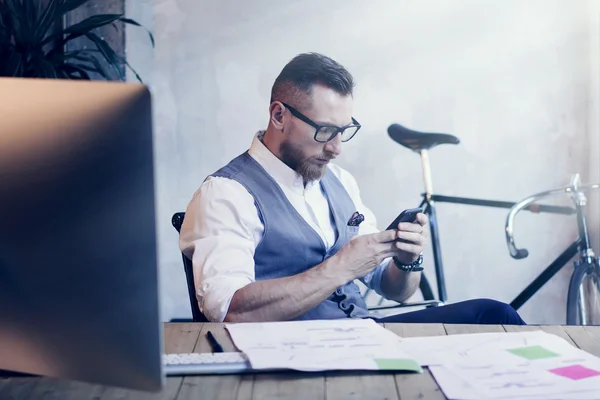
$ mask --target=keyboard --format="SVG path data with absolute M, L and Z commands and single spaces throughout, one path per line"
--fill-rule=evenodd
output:
M 164 370 L 167 376 L 186 375 L 223 374 L 232 374 L 248 372 L 252 372 L 253 370 L 249 362 L 244 354 L 240 352 L 223 352 L 219 353 L 191 353 L 169 354 L 163 354 L 163 360 Z

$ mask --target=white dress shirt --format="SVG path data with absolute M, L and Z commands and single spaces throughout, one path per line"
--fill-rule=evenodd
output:
M 254 252 L 262 237 L 264 229 L 252 196 L 240 183 L 232 179 L 221 177 L 208 177 L 194 195 L 187 208 L 180 235 L 180 249 L 193 263 L 196 292 L 201 312 L 211 321 L 222 322 L 226 316 L 232 297 L 237 290 L 255 281 Z M 318 181 L 314 181 L 304 187 L 302 177 L 275 156 L 261 141 L 264 130 L 255 136 L 248 153 L 268 172 L 281 188 L 287 198 L 297 211 L 320 236 L 328 249 L 335 243 L 335 231 L 327 200 Z M 364 215 L 365 219 L 359 227 L 358 235 L 378 232 L 375 216 L 361 201 L 357 183 L 350 173 L 331 163 L 327 166 L 340 181 L 353 201 L 357 211 Z M 381 295 L 381 276 L 391 259 L 386 259 L 380 266 L 360 280 Z

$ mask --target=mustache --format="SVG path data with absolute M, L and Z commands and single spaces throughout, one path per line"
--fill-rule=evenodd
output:
M 318 157 L 316 157 L 320 159 L 329 161 L 334 159 L 337 157 L 333 154 L 329 153 L 330 154 L 325 153 Z

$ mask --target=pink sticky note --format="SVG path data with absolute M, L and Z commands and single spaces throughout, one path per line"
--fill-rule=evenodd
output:
M 551 372 L 558 375 L 574 380 L 578 380 L 592 377 L 600 375 L 600 371 L 593 370 L 585 367 L 581 365 L 572 365 L 570 366 L 557 368 L 549 370 Z

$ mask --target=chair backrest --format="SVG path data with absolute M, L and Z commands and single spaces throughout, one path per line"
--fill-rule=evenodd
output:
M 196 295 L 193 271 L 193 265 L 191 260 L 181 253 L 187 283 L 188 293 L 192 312 L 193 322 L 208 322 L 207 318 L 200 311 Z M 172 224 L 179 234 L 185 216 L 185 212 L 176 212 L 172 218 Z

